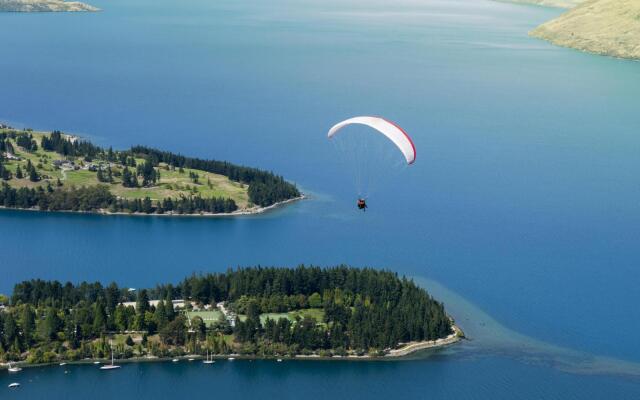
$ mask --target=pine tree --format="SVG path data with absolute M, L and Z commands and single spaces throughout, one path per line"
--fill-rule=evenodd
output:
M 126 308 L 121 304 L 116 307 L 114 314 L 114 322 L 116 330 L 120 332 L 123 332 L 129 328 L 129 323 L 128 321 Z
M 61 322 L 57 314 L 56 309 L 52 307 L 48 307 L 46 311 L 45 318 L 43 322 L 43 330 L 42 334 L 43 338 L 47 341 L 52 341 L 57 339 L 57 333 L 61 327 Z
M 97 301 L 94 305 L 93 313 L 94 317 L 92 326 L 94 335 L 98 336 L 106 331 L 107 319 L 104 307 L 101 301 Z
M 154 314 L 154 317 L 157 327 L 158 330 L 162 330 L 168 322 L 165 305 L 163 300 L 159 301 Z
M 5 181 L 11 179 L 11 174 L 9 170 L 3 165 L 1 154 L 0 157 L 0 179 L 5 180 Z M 0 142 L 1 143 L 2 143 L 1 139 Z
M 142 212 L 149 214 L 153 212 L 153 208 L 151 199 L 149 197 L 145 197 L 142 203 Z
M 17 338 L 19 333 L 17 324 L 14 318 L 13 313 L 7 313 L 4 319 L 3 328 L 3 334 L 5 343 L 9 344 L 13 342 Z
M 141 289 L 143 290 L 138 291 L 137 295 L 136 306 L 136 313 L 141 314 L 143 314 L 150 309 L 149 299 L 147 290 L 145 289 Z
M 138 185 L 137 177 L 130 171 L 128 167 L 123 168 L 122 179 L 122 185 L 125 187 L 137 187 Z
M 173 302 L 170 293 L 167 293 L 167 296 L 165 300 L 165 311 L 167 316 L 167 320 L 169 321 L 173 321 L 175 317 L 175 311 L 173 306 Z
M 32 342 L 35 329 L 35 315 L 30 305 L 27 304 L 22 307 L 20 314 L 20 319 L 19 323 L 22 333 L 22 338 L 26 346 L 30 346 Z
M 40 177 L 37 172 L 35 167 L 31 166 L 31 168 L 29 172 L 29 178 L 31 182 L 38 182 L 40 179 Z

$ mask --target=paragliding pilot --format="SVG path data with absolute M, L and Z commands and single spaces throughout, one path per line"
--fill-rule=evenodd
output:
M 365 200 L 361 198 L 359 199 L 358 200 L 357 205 L 358 209 L 362 210 L 365 212 L 366 212 L 366 208 L 368 207 Z
M 367 207 L 365 193 L 369 193 L 368 186 L 362 187 L 360 183 L 370 182 L 378 176 L 366 166 L 378 157 L 368 152 L 368 138 L 379 140 L 376 136 L 363 136 L 364 141 L 360 140 L 360 135 L 354 136 L 347 132 L 352 130 L 346 128 L 352 125 L 365 125 L 369 130 L 386 138 L 387 145 L 389 145 L 389 150 L 384 147 L 380 154 L 385 157 L 394 147 L 401 152 L 407 165 L 412 165 L 416 158 L 416 148 L 410 136 L 399 126 L 392 122 L 381 117 L 367 116 L 356 116 L 342 121 L 332 126 L 327 133 L 329 140 L 335 137 L 342 138 L 344 134 L 346 139 L 338 139 L 337 147 L 344 153 L 346 157 L 354 161 L 356 165 L 355 176 L 358 196 L 357 209 L 366 212 Z M 392 164 L 380 164 L 380 169 L 390 167 Z M 394 162 L 393 166 L 402 167 L 403 162 Z M 347 140 L 353 143 L 347 145 Z

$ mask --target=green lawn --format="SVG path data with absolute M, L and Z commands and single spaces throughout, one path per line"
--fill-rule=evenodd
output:
M 296 318 L 296 315 L 303 319 L 305 316 L 309 316 L 315 319 L 317 323 L 322 323 L 324 318 L 324 310 L 319 308 L 312 309 L 307 309 L 301 310 L 291 311 L 287 313 L 265 313 L 260 315 L 260 319 L 262 324 L 264 324 L 268 318 L 276 321 L 281 318 L 286 318 L 293 322 Z M 246 315 L 238 315 L 241 321 L 246 321 Z
M 210 311 L 196 311 L 184 312 L 188 319 L 192 319 L 196 317 L 200 317 L 208 327 L 219 321 L 221 316 L 222 316 L 222 312 L 218 310 L 212 310 Z
M 119 345 L 125 345 L 126 343 L 126 338 L 130 336 L 131 336 L 132 340 L 134 340 L 134 343 L 139 343 L 142 339 L 142 334 L 112 334 L 109 339 L 114 346 Z
M 118 182 L 111 185 L 111 191 L 118 196 L 131 199 L 149 197 L 154 200 L 159 200 L 167 197 L 176 198 L 182 196 L 199 195 L 204 198 L 217 197 L 228 197 L 234 200 L 239 208 L 246 208 L 249 204 L 247 186 L 240 183 L 230 181 L 227 177 L 202 171 L 190 169 L 184 169 L 183 174 L 176 170 L 166 170 L 161 167 L 159 169 L 161 178 L 159 183 L 153 187 L 133 188 L 125 188 Z M 197 184 L 192 181 L 189 176 L 190 171 L 199 174 L 199 180 Z
M 85 170 L 75 170 L 71 171 L 65 171 L 66 177 L 64 181 L 64 185 L 75 185 L 76 187 L 83 186 L 89 186 L 96 185 L 101 182 L 99 182 L 96 177 L 96 173 L 91 171 Z

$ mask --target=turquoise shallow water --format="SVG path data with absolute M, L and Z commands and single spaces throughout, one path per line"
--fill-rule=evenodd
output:
M 229 219 L 111 217 L 0 211 L 0 292 L 9 292 L 15 281 L 31 278 L 115 281 L 134 288 L 179 279 L 193 272 L 223 270 L 230 266 L 259 264 L 278 265 L 347 263 L 391 268 L 407 275 L 424 278 L 475 340 L 426 360 L 395 364 L 328 363 L 236 364 L 214 374 L 195 366 L 131 365 L 106 379 L 90 368 L 75 368 L 66 376 L 56 368 L 25 371 L 19 378 L 24 387 L 14 395 L 29 399 L 54 393 L 61 398 L 82 398 L 87 389 L 104 396 L 141 397 L 141 393 L 203 393 L 210 384 L 249 397 L 258 386 L 268 391 L 288 390 L 291 397 L 313 388 L 311 396 L 345 393 L 360 397 L 503 398 L 635 398 L 640 392 L 635 372 L 640 355 L 635 336 L 640 327 L 637 291 L 640 225 L 640 144 L 637 94 L 640 90 L 640 64 L 579 53 L 527 38 L 526 31 L 557 14 L 557 10 L 482 1 L 400 1 L 391 8 L 384 2 L 249 1 L 245 2 L 114 0 L 95 2 L 106 11 L 95 14 L 0 15 L 0 119 L 18 126 L 65 130 L 85 135 L 98 143 L 120 147 L 142 143 L 205 157 L 221 158 L 280 171 L 311 194 L 311 199 L 263 216 Z M 335 150 L 324 137 L 333 122 L 357 114 L 381 114 L 401 123 L 413 136 L 418 150 L 418 162 L 370 200 L 367 215 L 355 212 L 352 182 L 334 161 Z M 0 384 L 16 379 L 0 373 Z

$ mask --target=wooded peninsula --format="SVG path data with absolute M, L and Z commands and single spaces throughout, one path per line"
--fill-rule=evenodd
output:
M 46 363 L 106 359 L 113 355 L 114 359 L 170 358 L 203 355 L 226 357 L 233 355 L 264 358 L 275 357 L 380 357 L 404 354 L 425 347 L 434 347 L 455 342 L 461 334 L 446 314 L 443 305 L 412 281 L 389 271 L 341 266 L 327 268 L 301 266 L 294 268 L 241 268 L 220 273 L 190 276 L 177 285 L 159 285 L 151 289 L 121 288 L 115 282 L 105 286 L 99 283 L 61 283 L 57 281 L 32 280 L 16 284 L 11 297 L 1 296 L 0 302 L 0 360 L 5 362 Z
M 0 207 L 49 211 L 67 211 L 108 213 L 182 215 L 247 214 L 260 212 L 269 207 L 300 198 L 301 194 L 295 185 L 270 172 L 220 161 L 188 157 L 143 146 L 134 146 L 124 151 L 102 148 L 82 139 L 56 131 L 49 133 L 14 129 L 0 125 Z

